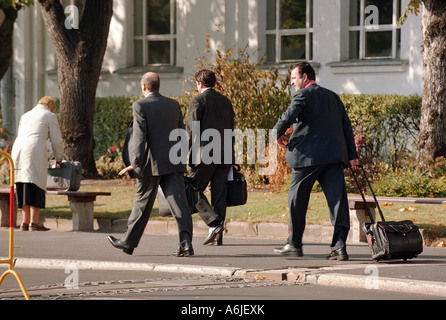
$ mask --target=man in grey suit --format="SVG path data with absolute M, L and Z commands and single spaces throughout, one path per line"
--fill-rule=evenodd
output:
M 287 244 L 282 248 L 275 249 L 276 254 L 302 256 L 302 238 L 305 226 L 305 220 L 310 194 L 315 181 L 319 182 L 324 192 L 330 212 L 330 216 L 334 229 L 331 246 L 331 252 L 326 259 L 347 260 L 346 241 L 350 226 L 348 205 L 344 174 L 344 169 L 347 165 L 354 166 L 358 165 L 358 159 L 351 124 L 344 107 L 338 95 L 331 91 L 315 84 L 315 73 L 310 64 L 303 62 L 297 64 L 291 71 L 291 83 L 296 90 L 292 97 L 291 104 L 278 120 L 274 128 L 278 145 L 287 149 L 286 156 L 287 163 L 292 169 L 292 173 L 288 197 L 288 202 L 290 213 L 290 234 Z M 293 131 L 287 144 L 283 135 L 292 124 Z
M 145 98 L 133 103 L 133 131 L 129 144 L 129 157 L 130 165 L 120 171 L 119 176 L 132 170 L 137 179 L 137 193 L 133 208 L 128 220 L 127 230 L 120 240 L 110 236 L 108 238 L 112 245 L 130 255 L 138 245 L 149 219 L 159 186 L 160 186 L 177 223 L 180 245 L 177 256 L 190 256 L 194 254 L 192 243 L 192 223 L 191 214 L 186 197 L 183 173 L 187 171 L 185 163 L 173 164 L 169 158 L 170 150 L 178 141 L 170 141 L 169 136 L 172 131 L 184 127 L 182 114 L 179 103 L 174 100 L 163 96 L 159 93 L 160 81 L 158 74 L 149 72 L 142 77 L 141 88 Z
M 195 179 L 198 191 L 196 208 L 200 216 L 209 227 L 209 233 L 203 244 L 214 244 L 223 245 L 222 234 L 226 213 L 227 179 L 234 157 L 233 151 L 232 134 L 229 141 L 225 141 L 225 129 L 232 133 L 235 115 L 231 101 L 226 97 L 214 89 L 216 82 L 216 77 L 214 72 L 204 69 L 196 72 L 195 77 L 197 88 L 200 93 L 191 99 L 188 110 L 186 127 L 191 140 L 191 151 L 189 164 L 191 168 L 191 177 Z M 211 205 L 203 192 L 210 183 L 211 187 Z M 204 138 L 206 132 L 215 133 L 220 139 Z

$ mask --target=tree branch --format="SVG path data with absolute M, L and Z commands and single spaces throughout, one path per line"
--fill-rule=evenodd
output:
M 41 11 L 46 25 L 53 44 L 58 43 L 64 44 L 62 48 L 65 52 L 65 56 L 70 56 L 75 50 L 78 42 L 75 38 L 75 33 L 65 28 L 65 20 L 66 18 L 63 7 L 59 0 L 38 0 L 41 6 Z

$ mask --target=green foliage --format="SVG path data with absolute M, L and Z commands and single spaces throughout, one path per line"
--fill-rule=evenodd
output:
M 118 172 L 125 166 L 122 160 L 122 149 L 129 126 L 133 119 L 132 110 L 132 104 L 142 97 L 128 97 L 123 96 L 119 97 L 96 98 L 95 105 L 94 132 L 94 137 L 96 145 L 94 152 L 94 157 L 96 160 L 96 167 L 100 176 L 106 179 L 114 179 L 118 178 Z M 184 105 L 189 102 L 187 97 L 180 97 L 176 98 L 180 104 Z
M 140 98 L 138 97 L 108 97 L 106 98 L 96 98 L 95 106 L 94 129 L 94 137 L 96 144 L 94 154 L 94 158 L 97 159 L 101 156 L 106 154 L 107 150 L 113 146 L 118 147 L 125 139 L 129 125 L 132 121 L 132 103 Z
M 125 165 L 122 159 L 122 146 L 118 152 L 116 146 L 113 146 L 109 149 L 114 149 L 117 151 L 109 151 L 104 155 L 99 158 L 96 162 L 96 166 L 98 173 L 102 178 L 107 179 L 117 179 L 119 171 L 121 171 L 125 166 Z
M 290 89 L 289 85 L 290 81 L 289 77 L 283 78 L 279 76 L 278 69 L 264 70 L 261 63 L 254 63 L 250 61 L 250 57 L 246 50 L 240 50 L 237 56 L 234 56 L 234 49 L 229 49 L 224 52 L 217 50 L 214 59 L 210 59 L 205 55 L 198 59 L 197 70 L 202 69 L 209 69 L 215 72 L 217 77 L 217 81 L 216 90 L 229 98 L 232 102 L 236 116 L 235 119 L 235 126 L 240 129 L 253 128 L 269 129 L 273 127 L 276 122 L 278 117 L 285 111 L 289 104 L 290 100 Z
M 409 14 L 413 14 L 418 15 L 421 10 L 420 8 L 421 2 L 421 0 L 410 0 L 406 8 L 404 9 L 403 14 L 397 21 L 398 25 L 402 25 L 407 19 Z
M 370 164 L 384 162 L 390 164 L 393 169 L 397 168 L 400 162 L 412 153 L 416 148 L 416 143 L 418 139 L 419 125 L 421 109 L 421 97 L 417 96 L 381 95 L 363 95 L 342 94 L 341 98 L 349 115 L 353 128 L 359 136 L 355 138 L 362 138 L 361 145 L 357 146 L 363 164 Z
M 414 166 L 412 167 L 407 167 L 399 169 L 393 172 L 391 171 L 386 173 L 381 179 L 374 183 L 373 187 L 375 192 L 377 195 L 401 197 L 446 197 L 446 177 L 444 176 L 433 178 L 427 175 L 425 171 Z
M 0 8 L 5 9 L 12 7 L 13 8 L 16 10 L 19 10 L 23 5 L 28 6 L 29 6 L 35 3 L 34 2 L 33 0 L 0 0 Z
M 437 196 L 442 193 L 444 181 L 437 177 L 446 174 L 446 161 L 432 161 L 422 173 L 403 169 L 408 166 L 406 159 L 412 156 L 417 138 L 421 104 L 421 98 L 416 96 L 407 97 L 394 95 L 349 95 L 345 94 L 340 96 L 345 105 L 357 135 L 358 148 L 360 149 L 361 161 L 372 175 L 373 180 L 377 182 L 382 181 L 378 186 L 380 193 L 389 195 L 403 194 L 403 189 L 407 189 L 404 194 L 432 195 Z M 218 90 L 225 92 L 232 99 L 237 115 L 237 128 L 272 128 L 279 117 L 289 104 L 290 96 L 287 88 L 280 88 L 272 79 L 278 79 L 277 71 L 266 72 L 259 69 L 251 68 L 246 56 L 241 61 L 220 56 L 218 69 L 221 73 Z M 140 97 L 110 97 L 96 99 L 96 110 L 94 122 L 94 129 L 96 145 L 95 156 L 98 172 L 105 178 L 116 178 L 119 171 L 124 166 L 121 159 L 121 151 L 128 127 L 132 119 L 132 103 Z M 252 168 L 245 166 L 245 172 L 252 183 L 273 183 L 274 177 L 265 178 L 257 175 L 256 167 Z M 184 113 L 186 113 L 191 94 L 175 98 L 181 105 Z M 283 177 L 276 182 L 282 185 L 287 178 L 286 168 L 281 168 L 276 174 Z M 286 166 L 283 159 L 283 153 L 279 152 L 279 162 Z M 434 182 L 426 178 L 426 172 L 430 172 L 429 178 L 438 180 Z M 281 85 L 286 87 L 286 81 L 282 80 Z M 354 184 L 350 191 L 356 192 Z

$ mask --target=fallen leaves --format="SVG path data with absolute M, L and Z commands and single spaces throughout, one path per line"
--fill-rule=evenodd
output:
M 404 207 L 398 210 L 401 212 L 409 211 L 412 212 L 416 211 L 416 208 L 414 207 L 410 207 L 408 208 Z

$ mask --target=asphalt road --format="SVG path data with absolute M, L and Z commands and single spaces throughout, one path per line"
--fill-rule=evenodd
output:
M 99 300 L 116 301 L 150 301 L 153 308 L 165 306 L 161 301 L 175 301 L 176 309 L 168 309 L 173 313 L 190 302 L 202 302 L 210 305 L 224 301 L 234 304 L 238 301 L 262 301 L 266 306 L 274 302 L 275 307 L 288 306 L 289 301 L 300 301 L 304 303 L 315 300 L 348 301 L 393 300 L 437 300 L 446 298 L 446 248 L 426 248 L 418 258 L 406 262 L 396 261 L 375 263 L 370 258 L 368 246 L 361 244 L 349 246 L 350 261 L 338 261 L 324 260 L 329 249 L 326 243 L 309 243 L 304 248 L 304 258 L 281 257 L 273 254 L 273 248 L 283 245 L 283 240 L 240 238 L 226 237 L 224 247 L 201 246 L 202 237 L 194 237 L 195 256 L 188 258 L 173 257 L 170 253 L 177 248 L 176 236 L 145 235 L 132 256 L 127 255 L 111 246 L 106 239 L 107 234 L 92 232 L 31 232 L 15 232 L 15 243 L 18 247 L 14 252 L 16 263 L 14 270 L 18 272 L 32 300 L 59 301 Z M 8 301 L 23 300 L 23 295 L 14 276 L 8 275 L 0 287 L 0 298 Z M 0 241 L 4 244 L 8 242 L 9 231 L 0 229 Z M 0 258 L 8 257 L 7 245 L 0 247 Z M 436 290 L 427 291 L 433 283 Z M 289 275 L 298 275 L 294 279 Z M 152 304 L 159 300 L 160 304 Z

